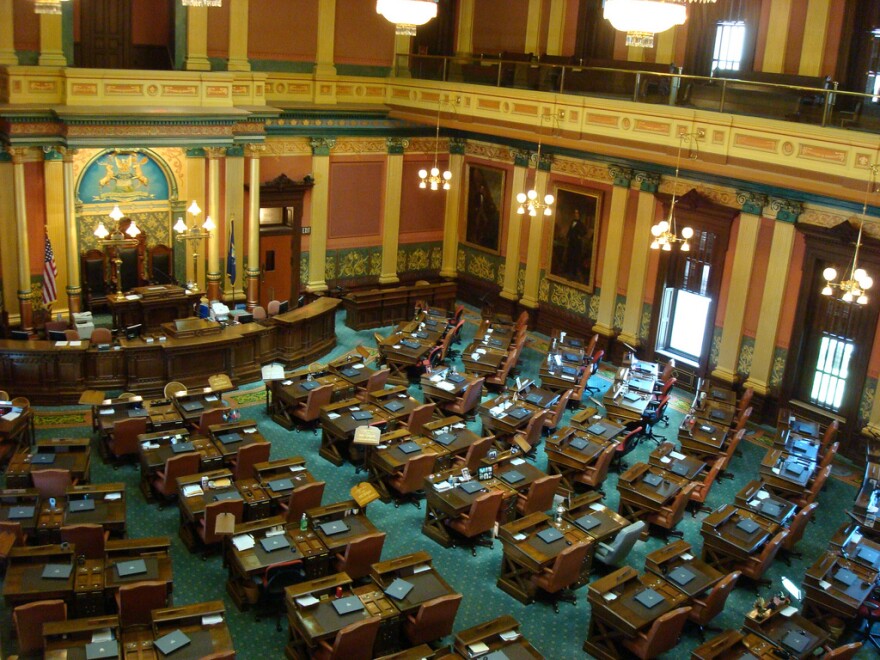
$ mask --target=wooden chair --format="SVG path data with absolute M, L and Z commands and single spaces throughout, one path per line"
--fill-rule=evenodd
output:
M 137 626 L 150 626 L 152 621 L 151 616 L 152 610 L 167 607 L 169 603 L 169 599 L 166 581 L 144 581 L 119 587 L 116 597 L 120 628 L 124 630 Z
M 81 254 L 81 277 L 86 308 L 93 312 L 96 308 L 106 305 L 108 292 L 107 275 L 107 261 L 104 252 L 94 249 Z
M 344 552 L 335 554 L 335 560 L 334 565 L 337 572 L 346 572 L 354 581 L 369 575 L 372 564 L 379 562 L 386 537 L 385 532 L 378 532 L 360 537 L 347 545 Z
M 422 603 L 414 615 L 408 614 L 403 624 L 403 631 L 411 645 L 430 644 L 451 634 L 457 612 L 462 600 L 462 594 L 454 593 L 438 597 Z
M 670 536 L 680 538 L 684 535 L 682 532 L 674 529 L 677 524 L 681 521 L 692 492 L 696 486 L 695 482 L 690 482 L 682 488 L 669 504 L 661 507 L 659 511 L 646 515 L 645 521 L 659 529 L 665 543 Z
M 453 465 L 455 469 L 467 468 L 469 472 L 476 473 L 477 469 L 490 450 L 495 440 L 495 436 L 486 436 L 475 441 L 469 446 L 465 456 L 456 456 L 453 460 Z
M 0 390 L 0 400 L 5 401 L 10 401 L 10 396 L 8 392 L 4 390 Z
M 61 540 L 71 544 L 77 557 L 83 556 L 87 559 L 105 559 L 105 544 L 109 536 L 109 531 L 105 531 L 101 525 L 95 524 L 79 524 L 61 526 Z
M 237 481 L 254 477 L 254 465 L 257 463 L 268 461 L 270 456 L 271 446 L 270 442 L 262 442 L 260 443 L 254 443 L 240 448 L 231 460 L 230 468 L 233 473 L 233 480 Z
M 27 537 L 19 521 L 5 521 L 0 521 L 0 576 L 4 573 L 9 554 L 13 548 L 23 546 L 27 544 Z
M 20 656 L 42 657 L 44 649 L 44 640 L 42 632 L 43 625 L 48 622 L 67 621 L 67 604 L 62 600 L 43 600 L 24 604 L 14 608 L 12 615 L 14 626 L 18 639 L 18 650 Z
M 562 477 L 561 475 L 554 475 L 539 478 L 532 482 L 526 494 L 517 493 L 516 510 L 518 515 L 522 517 L 535 512 L 547 512 L 552 506 L 553 500 Z
M 292 411 L 293 416 L 317 434 L 316 422 L 320 419 L 321 407 L 329 404 L 333 394 L 333 385 L 327 384 L 318 387 L 310 391 L 306 401 L 298 404 Z
M 500 364 L 498 369 L 495 373 L 485 377 L 485 385 L 502 389 L 506 387 L 509 374 L 512 368 L 518 360 L 519 354 L 515 346 L 512 346 L 509 350 L 507 355 Z
M 863 644 L 860 642 L 855 642 L 831 649 L 828 649 L 826 653 L 822 657 L 823 660 L 850 660 L 856 656 Z
M 815 501 L 831 473 L 833 465 L 828 465 L 825 469 L 816 472 L 812 482 L 802 496 L 794 497 L 787 497 L 787 499 L 801 508 L 804 508 Z
M 575 594 L 568 589 L 581 578 L 581 570 L 590 547 L 590 543 L 579 543 L 567 547 L 557 555 L 552 566 L 531 577 L 532 584 L 550 595 L 555 613 L 559 613 L 559 602 L 564 601 L 576 605 L 577 601 Z
M 791 557 L 802 558 L 802 554 L 794 549 L 803 536 L 806 529 L 807 524 L 811 519 L 815 510 L 820 505 L 816 502 L 812 502 L 798 512 L 790 522 L 788 526 L 789 533 L 783 542 L 779 552 L 779 556 L 786 565 L 791 566 Z
M 163 393 L 166 398 L 171 399 L 180 394 L 185 394 L 187 391 L 187 387 L 183 383 L 176 381 L 171 381 L 164 386 Z
M 593 464 L 587 467 L 576 475 L 574 478 L 575 483 L 579 483 L 587 486 L 595 490 L 604 496 L 605 492 L 601 487 L 604 482 L 616 452 L 616 447 L 612 445 L 602 451 Z
M 394 501 L 395 507 L 399 507 L 404 498 L 410 501 L 416 508 L 420 508 L 420 503 L 415 495 L 424 488 L 424 479 L 433 472 L 436 459 L 436 455 L 431 453 L 423 453 L 409 460 L 402 471 L 388 479 L 387 483 L 395 493 Z
M 337 632 L 331 643 L 326 640 L 320 640 L 318 646 L 310 651 L 313 660 L 367 660 L 373 657 L 373 649 L 382 619 L 378 616 L 374 616 L 351 623 Z
M 171 284 L 175 282 L 173 271 L 173 249 L 163 244 L 158 244 L 149 249 L 148 260 L 148 270 L 150 282 L 154 284 Z
M 427 403 L 413 409 L 410 414 L 406 423 L 406 427 L 412 435 L 421 435 L 425 424 L 430 422 L 433 416 L 436 406 L 434 403 Z
M 494 547 L 493 541 L 481 538 L 494 528 L 503 497 L 501 491 L 493 490 L 482 494 L 472 501 L 471 506 L 467 514 L 463 514 L 457 518 L 445 521 L 446 525 L 458 534 L 458 538 L 453 537 L 453 548 L 457 545 L 461 538 L 471 547 L 473 556 L 476 556 L 476 547 L 480 545 L 490 548 Z
M 736 434 L 740 431 L 744 430 L 746 424 L 749 418 L 752 413 L 752 407 L 748 407 L 741 412 L 736 420 L 732 433 Z
M 568 389 L 561 395 L 548 415 L 546 415 L 543 424 L 544 428 L 545 428 L 552 432 L 559 426 L 569 401 L 573 393 L 573 389 Z
M 772 563 L 781 546 L 789 532 L 787 529 L 781 529 L 770 541 L 765 544 L 760 553 L 752 556 L 742 562 L 737 563 L 734 568 L 741 571 L 742 575 L 750 579 L 754 584 L 756 591 L 758 586 L 771 584 L 770 580 L 764 579 L 763 575 Z
M 441 408 L 448 414 L 472 418 L 474 410 L 480 402 L 482 395 L 482 390 L 485 379 L 483 376 L 474 380 L 461 395 L 452 402 L 441 404 Z
M 714 628 L 709 625 L 712 620 L 723 611 L 726 602 L 740 576 L 740 572 L 735 571 L 722 578 L 702 599 L 699 594 L 691 600 L 691 611 L 688 618 L 690 622 L 698 627 L 700 639 L 704 639 L 704 631 L 707 629 L 714 632 L 721 632 L 720 628 Z
M 710 509 L 704 505 L 713 484 L 721 470 L 725 460 L 724 457 L 718 457 L 712 464 L 709 470 L 705 475 L 702 482 L 695 482 L 694 488 L 691 493 L 688 505 L 692 515 L 695 517 L 697 512 L 702 511 L 709 511 Z
M 202 412 L 195 428 L 199 433 L 205 436 L 210 436 L 210 426 L 223 423 L 225 415 L 229 414 L 230 407 L 222 407 L 220 408 L 215 408 Z
M 65 496 L 68 488 L 75 484 L 75 480 L 72 479 L 69 469 L 52 468 L 50 469 L 32 470 L 31 475 L 34 486 L 40 493 L 40 497 L 44 500 L 48 498 L 61 498 Z
M 677 645 L 683 628 L 691 611 L 691 607 L 683 607 L 671 611 L 657 618 L 647 631 L 638 633 L 634 639 L 623 638 L 622 642 L 624 647 L 640 660 L 648 660 L 668 651 Z
M 90 342 L 92 345 L 107 344 L 111 344 L 113 340 L 112 331 L 106 328 L 98 327 L 93 330 L 90 338 Z
M 219 548 L 225 535 L 217 532 L 217 520 L 221 514 L 231 514 L 234 518 L 235 524 L 239 524 L 243 521 L 244 509 L 244 500 L 223 500 L 208 504 L 205 508 L 205 512 L 196 529 L 203 546 L 203 559 L 210 552 Z
M 147 417 L 134 417 L 132 418 L 119 420 L 114 423 L 113 428 L 107 439 L 107 448 L 117 467 L 121 460 L 137 457 L 139 448 L 138 436 L 147 433 Z
M 373 372 L 363 386 L 358 386 L 355 393 L 356 397 L 362 401 L 366 401 L 368 397 L 369 393 L 384 389 L 390 374 L 390 369 L 384 368 Z
M 297 523 L 301 520 L 303 513 L 310 509 L 321 506 L 326 483 L 323 481 L 316 481 L 296 488 L 292 490 L 287 502 L 279 502 L 279 507 L 284 512 L 287 523 Z
M 753 388 L 749 387 L 744 390 L 742 395 L 737 403 L 736 409 L 738 413 L 741 413 L 751 406 L 750 404 L 754 394 Z
M 194 451 L 168 457 L 165 463 L 164 469 L 157 472 L 152 479 L 151 484 L 152 492 L 160 499 L 160 509 L 163 508 L 163 503 L 174 499 L 178 496 L 177 478 L 199 473 L 200 467 L 200 455 Z

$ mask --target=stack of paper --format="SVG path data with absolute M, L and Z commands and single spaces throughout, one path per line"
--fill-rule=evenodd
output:
M 182 493 L 184 497 L 191 497 L 204 494 L 200 484 L 191 484 L 186 486 L 182 489 Z
M 241 552 L 253 548 L 255 545 L 255 539 L 249 534 L 241 534 L 233 537 L 232 541 L 236 549 Z

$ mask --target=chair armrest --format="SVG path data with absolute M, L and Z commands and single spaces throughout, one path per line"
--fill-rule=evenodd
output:
M 611 552 L 614 548 L 603 542 L 599 542 L 598 545 L 599 547 L 607 552 Z
M 155 477 L 164 481 L 166 478 L 164 471 L 160 470 L 159 470 L 155 473 Z

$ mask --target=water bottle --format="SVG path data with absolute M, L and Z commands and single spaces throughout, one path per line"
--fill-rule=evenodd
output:
M 53 496 L 52 498 L 49 498 L 49 502 L 50 508 L 54 510 L 56 505 L 56 500 Z
M 203 476 L 201 479 L 201 487 L 204 493 L 208 488 L 208 484 L 209 480 L 207 476 Z
M 300 530 L 303 531 L 307 531 L 308 527 L 308 519 L 306 513 L 304 512 L 301 517 L 300 522 Z
M 556 523 L 562 523 L 565 510 L 564 506 L 561 504 L 557 506 L 555 519 Z

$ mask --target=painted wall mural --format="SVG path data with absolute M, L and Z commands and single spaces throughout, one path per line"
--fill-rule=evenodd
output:
M 104 153 L 93 160 L 86 168 L 80 178 L 77 197 L 82 204 L 103 203 L 115 203 L 122 204 L 148 201 L 167 200 L 171 198 L 171 186 L 164 169 L 150 153 L 138 150 L 112 150 Z

